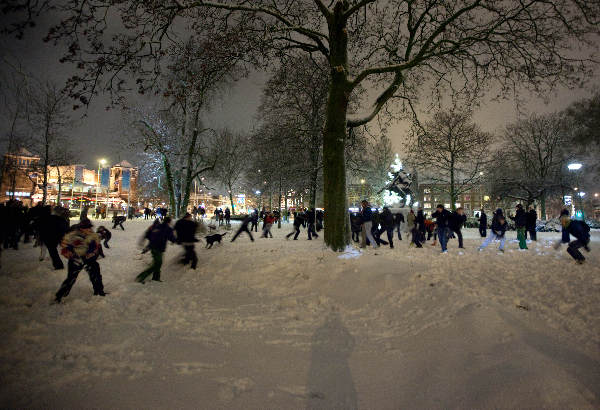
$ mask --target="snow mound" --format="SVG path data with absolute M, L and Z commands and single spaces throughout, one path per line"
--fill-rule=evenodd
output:
M 355 259 L 359 258 L 362 254 L 362 251 L 350 245 L 347 245 L 347 246 L 342 254 L 337 257 L 340 259 Z

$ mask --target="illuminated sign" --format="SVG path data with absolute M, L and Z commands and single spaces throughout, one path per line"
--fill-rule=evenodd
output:
M 30 195 L 30 193 L 28 192 L 11 192 L 7 191 L 6 194 L 6 196 L 26 197 L 29 197 Z

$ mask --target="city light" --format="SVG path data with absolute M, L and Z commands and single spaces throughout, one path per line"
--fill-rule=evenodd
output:
M 361 184 L 364 184 L 365 182 L 364 178 L 363 180 L 362 178 L 360 181 Z
M 570 163 L 572 164 L 568 164 L 568 169 L 571 170 L 578 170 L 582 168 L 582 164 L 580 163 Z
M 258 189 L 256 192 L 256 195 L 260 195 L 261 193 L 260 189 L 259 191 Z
M 599 195 L 600 194 L 596 193 L 595 192 L 594 197 L 599 197 Z

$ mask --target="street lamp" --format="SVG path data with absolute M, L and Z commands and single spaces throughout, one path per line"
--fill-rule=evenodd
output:
M 575 171 L 576 173 L 576 183 L 578 187 L 574 187 L 574 191 L 578 191 L 580 185 L 579 180 L 580 176 L 580 172 L 576 171 L 580 171 L 583 166 L 582 164 L 577 162 L 574 162 L 569 164 L 568 163 L 567 168 L 571 171 Z M 584 219 L 582 199 L 583 195 L 579 194 L 578 196 L 577 194 L 579 201 L 579 205 L 581 214 L 580 215 L 581 219 Z M 573 201 L 573 211 L 574 216 L 579 216 L 576 212 L 575 205 L 575 201 Z

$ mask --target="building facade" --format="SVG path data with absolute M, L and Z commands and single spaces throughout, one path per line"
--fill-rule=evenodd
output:
M 47 195 L 46 202 L 50 204 L 59 204 L 66 207 L 74 208 L 86 206 L 95 207 L 100 205 L 109 208 L 126 207 L 127 203 L 134 204 L 137 199 L 137 191 L 138 169 L 126 161 L 122 161 L 117 164 L 107 167 L 101 167 L 96 170 L 87 168 L 81 164 L 54 166 L 47 166 Z M 3 160 L 1 187 L 2 202 L 12 199 L 20 200 L 26 205 L 32 206 L 43 199 L 43 171 L 39 158 L 23 148 L 17 152 L 5 154 Z

